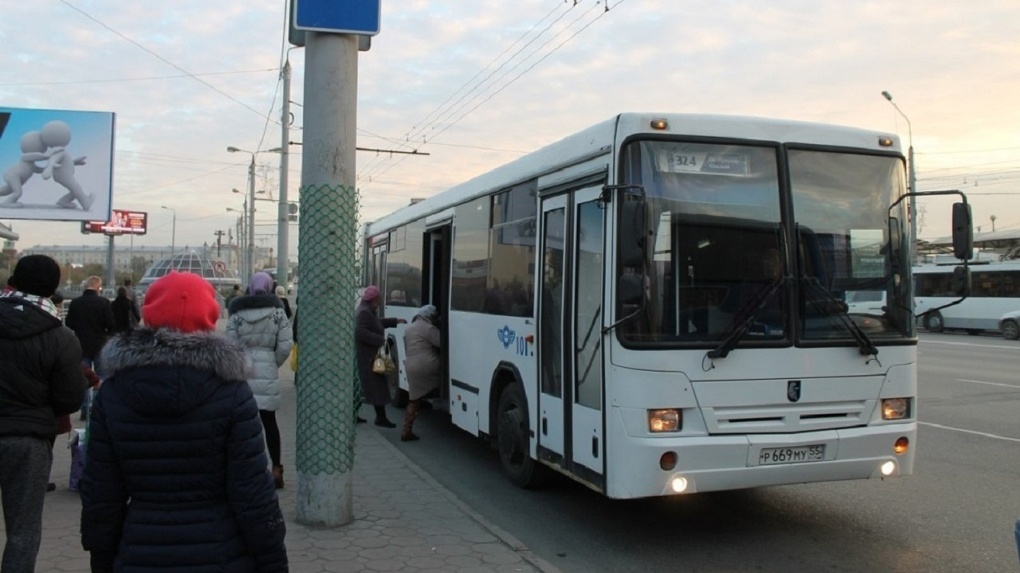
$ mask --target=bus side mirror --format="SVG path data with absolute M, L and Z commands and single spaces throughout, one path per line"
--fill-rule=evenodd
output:
M 646 257 L 647 235 L 647 226 L 646 203 L 642 196 L 632 195 L 625 195 L 622 207 L 619 235 L 621 239 L 619 244 L 620 248 L 621 266 L 627 268 L 643 268 Z
M 973 252 L 973 231 L 971 209 L 968 203 L 957 202 L 953 204 L 952 217 L 952 235 L 954 254 L 955 258 L 962 260 L 968 260 L 972 258 Z
M 901 258 L 902 254 L 902 234 L 900 222 L 897 218 L 890 217 L 888 221 L 889 241 L 889 257 L 895 266 Z
M 618 289 L 618 295 L 620 303 L 627 306 L 640 305 L 644 297 L 644 288 L 645 280 L 643 275 L 631 274 L 620 277 Z
M 971 271 L 969 267 L 965 266 L 958 266 L 954 268 L 952 279 L 952 287 L 955 295 L 962 298 L 968 298 L 971 294 Z

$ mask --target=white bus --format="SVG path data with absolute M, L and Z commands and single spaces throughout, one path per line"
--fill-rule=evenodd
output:
M 940 332 L 957 329 L 976 335 L 989 330 L 996 331 L 1000 330 L 1000 320 L 1006 313 L 1020 310 L 1020 261 L 986 263 L 970 262 L 972 288 L 970 296 L 963 302 L 924 314 L 928 310 L 956 300 L 953 290 L 954 268 L 940 265 L 928 265 L 918 266 L 913 269 L 916 310 L 924 327 L 930 332 Z
M 810 482 L 894 477 L 912 473 L 916 430 L 916 335 L 911 306 L 903 156 L 896 136 L 839 126 L 743 117 L 623 113 L 455 187 L 370 223 L 365 227 L 366 284 L 378 284 L 385 295 L 384 316 L 411 319 L 419 305 L 434 303 L 442 314 L 444 375 L 441 396 L 455 425 L 492 443 L 510 480 L 527 488 L 551 471 L 561 472 L 612 498 L 632 498 Z M 890 302 L 879 312 L 847 313 L 846 292 L 887 291 Z M 390 331 L 399 358 L 403 353 L 401 329 Z M 398 385 L 407 387 L 401 364 Z

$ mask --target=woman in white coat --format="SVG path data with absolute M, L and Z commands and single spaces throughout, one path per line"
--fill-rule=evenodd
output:
M 279 297 L 275 295 L 272 278 L 266 272 L 257 272 L 252 278 L 245 294 L 232 300 L 229 307 L 229 318 L 226 330 L 227 337 L 241 342 L 251 363 L 252 369 L 248 382 L 255 397 L 266 436 L 267 445 L 272 464 L 272 473 L 277 489 L 284 487 L 281 453 L 281 438 L 275 415 L 280 403 L 280 388 L 278 370 L 289 356 L 293 343 L 291 326 Z

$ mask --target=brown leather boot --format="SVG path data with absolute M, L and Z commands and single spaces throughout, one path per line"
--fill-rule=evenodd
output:
M 284 488 L 283 469 L 281 465 L 274 465 L 272 468 L 272 474 L 276 490 Z
M 414 441 L 421 439 L 412 431 L 414 421 L 417 416 L 420 404 L 420 400 L 413 400 L 408 402 L 405 414 L 405 419 L 400 438 L 401 442 Z

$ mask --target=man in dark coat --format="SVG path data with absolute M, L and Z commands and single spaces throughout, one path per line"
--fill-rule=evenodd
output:
M 118 287 L 116 298 L 111 303 L 111 308 L 114 316 L 115 332 L 124 332 L 136 328 L 140 321 L 140 313 L 134 302 L 128 297 L 126 287 Z
M 172 272 L 154 282 L 147 292 L 142 310 L 145 327 L 115 335 L 103 350 L 99 363 L 104 380 L 92 406 L 86 464 L 80 487 L 82 501 L 81 544 L 89 552 L 93 572 L 287 572 L 286 527 L 268 465 L 257 404 L 246 380 L 245 349 L 214 332 L 220 309 L 213 287 L 197 274 Z
M 364 401 L 373 406 L 376 414 L 375 425 L 390 428 L 397 427 L 386 417 L 385 406 L 392 400 L 386 375 L 373 372 L 372 366 L 378 350 L 387 342 L 383 330 L 408 322 L 404 319 L 380 318 L 377 313 L 381 303 L 380 290 L 373 285 L 366 288 L 362 296 L 362 300 L 356 310 L 355 335 L 358 369 Z
M 81 345 L 83 365 L 98 371 L 96 362 L 107 339 L 115 330 L 115 322 L 111 302 L 100 294 L 103 281 L 97 276 L 91 276 L 86 280 L 84 293 L 71 301 L 65 319 L 65 324 L 74 331 Z M 87 419 L 88 409 L 88 396 L 81 405 L 81 420 Z
M 140 310 L 137 301 L 137 294 L 132 284 L 131 278 L 126 278 L 123 283 L 123 287 L 125 290 L 125 295 L 131 303 L 133 307 L 133 314 L 131 315 L 132 327 L 133 328 L 137 327 L 141 320 Z
M 52 448 L 57 431 L 57 418 L 77 410 L 85 393 L 86 383 L 81 367 L 81 349 L 75 335 L 61 323 L 58 310 L 49 299 L 55 292 L 60 280 L 60 266 L 52 259 L 42 255 L 29 255 L 19 260 L 10 281 L 11 289 L 0 294 L 0 485 L 7 538 L 0 571 L 33 571 L 41 540 L 43 507 L 52 460 Z

